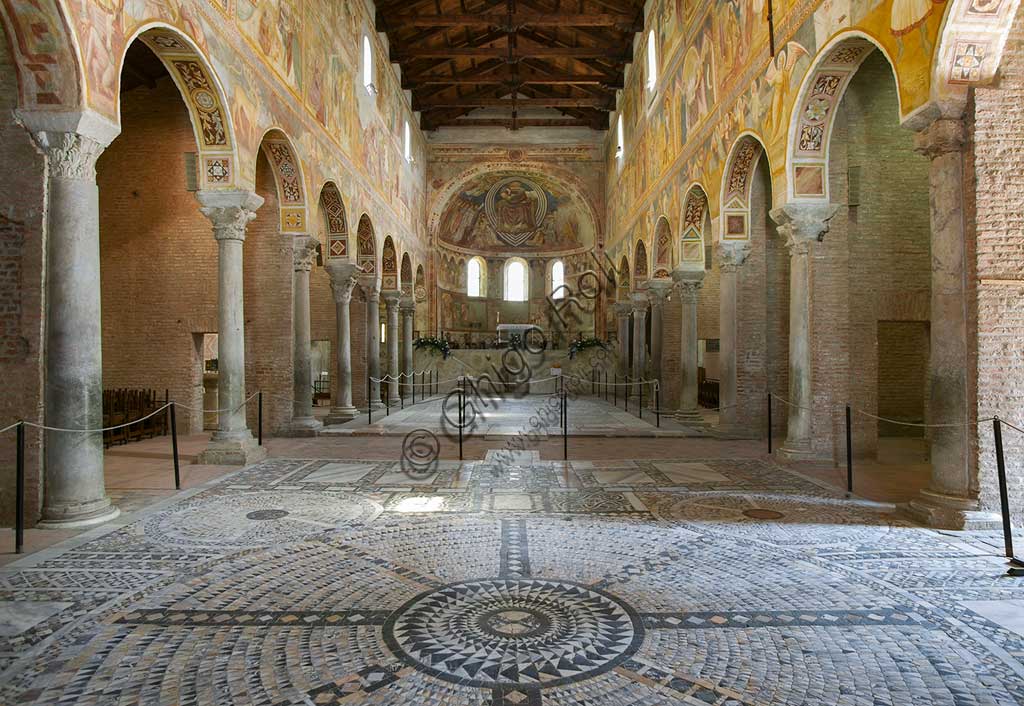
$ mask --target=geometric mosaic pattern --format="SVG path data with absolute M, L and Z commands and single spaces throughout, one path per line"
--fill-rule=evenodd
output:
M 756 459 L 713 459 L 550 462 L 523 457 L 513 465 L 491 462 L 443 463 L 429 476 L 404 476 L 400 462 L 271 460 L 240 471 L 115 525 L 0 570 L 0 704 L 260 704 L 400 704 L 496 706 L 644 706 L 768 704 L 995 704 L 1024 704 L 1024 638 L 1015 608 L 1024 602 L 1024 579 L 1006 576 L 997 533 L 939 533 L 912 526 L 846 500 L 833 490 Z

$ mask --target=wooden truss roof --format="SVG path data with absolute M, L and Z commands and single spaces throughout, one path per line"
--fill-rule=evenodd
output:
M 403 89 L 411 90 L 413 109 L 421 112 L 421 125 L 426 131 L 452 125 L 518 128 L 530 126 L 584 126 L 599 130 L 608 129 L 608 114 L 615 109 L 615 90 L 623 86 L 624 65 L 631 60 L 633 36 L 643 28 L 643 5 L 633 0 L 382 0 L 377 4 L 376 29 L 388 33 L 391 50 L 390 60 L 401 65 Z M 478 109 L 486 109 L 486 117 L 463 117 Z

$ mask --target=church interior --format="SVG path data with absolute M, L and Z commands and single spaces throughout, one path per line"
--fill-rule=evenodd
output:
M 1024 705 L 1024 12 L 1016 0 L 347 0 L 0 0 L 0 594 L 0 704 L 583 706 L 948 706 Z

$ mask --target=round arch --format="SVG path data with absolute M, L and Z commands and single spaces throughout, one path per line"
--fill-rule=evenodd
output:
M 357 227 L 357 264 L 365 274 L 377 276 L 376 238 L 372 222 L 368 214 L 364 213 L 360 217 Z
M 733 144 L 723 173 L 722 196 L 720 213 L 721 223 L 720 233 L 722 242 L 734 241 L 741 242 L 750 240 L 751 226 L 750 210 L 751 206 L 752 177 L 761 158 L 768 159 L 761 139 L 753 133 L 745 132 L 739 136 Z
M 272 128 L 265 133 L 261 142 L 261 149 L 271 165 L 275 178 L 280 206 L 280 229 L 282 233 L 303 234 L 307 232 L 308 224 L 304 183 L 301 165 L 290 139 L 280 129 Z
M 706 191 L 700 183 L 694 183 L 689 188 L 684 198 L 683 211 L 683 232 L 680 239 L 680 261 L 683 266 L 690 269 L 705 269 L 705 245 L 711 234 L 705 232 L 709 202 Z
M 642 239 L 638 239 L 634 247 L 634 266 L 633 268 L 634 280 L 633 284 L 634 288 L 638 288 L 647 281 L 650 271 L 648 259 L 647 248 Z
M 345 205 L 340 192 L 333 181 L 326 181 L 320 191 L 319 203 L 326 219 L 327 237 L 327 260 L 347 260 L 349 256 L 348 241 L 348 224 Z
M 124 44 L 124 51 L 118 61 L 118 83 L 116 95 L 120 95 L 120 79 L 127 51 L 135 41 L 140 41 L 153 52 L 164 65 L 179 91 L 190 116 L 198 154 L 201 190 L 232 188 L 236 186 L 238 173 L 237 151 L 231 115 L 222 85 L 209 62 L 192 39 L 179 30 L 162 23 L 150 23 L 139 28 Z M 120 101 L 117 101 L 117 121 L 120 125 Z
M 390 235 L 385 237 L 382 249 L 381 264 L 382 291 L 397 291 L 399 288 L 399 265 L 397 251 L 392 237 Z
M 671 273 L 675 265 L 675 254 L 671 227 L 667 218 L 663 215 L 658 220 L 655 226 L 654 235 L 653 279 L 671 279 Z
M 844 95 L 850 81 L 866 58 L 876 49 L 884 54 L 897 86 L 897 98 L 901 101 L 900 79 L 887 52 L 876 40 L 861 32 L 849 30 L 834 37 L 815 57 L 798 93 L 798 98 L 794 105 L 787 145 L 787 193 L 790 200 L 829 202 L 830 196 L 828 174 L 829 151 L 836 110 Z M 903 107 L 900 101 L 899 114 L 903 116 Z
M 8 47 L 16 68 L 19 97 L 19 110 L 27 112 L 58 112 L 82 110 L 85 102 L 83 83 L 84 71 L 74 37 L 59 0 L 36 0 L 31 3 L 20 3 L 15 12 L 10 2 L 0 2 L 0 18 L 8 38 Z

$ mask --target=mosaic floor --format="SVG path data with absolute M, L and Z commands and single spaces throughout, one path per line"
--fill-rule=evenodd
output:
M 0 572 L 0 704 L 248 704 L 256 705 L 385 704 L 503 706 L 829 705 L 1024 704 L 1024 579 L 1007 577 L 992 534 L 942 534 L 910 526 L 759 460 L 541 462 L 526 452 L 501 462 L 445 463 L 406 474 L 398 462 L 271 460 L 157 504 L 132 517 L 28 557 Z
M 639 399 L 631 396 L 627 412 L 620 396 L 617 405 L 600 397 L 582 395 L 569 400 L 568 435 L 583 435 L 637 437 L 648 436 L 670 437 L 711 435 L 710 427 L 683 427 L 669 414 L 661 415 L 660 424 L 651 408 L 649 396 L 644 402 L 643 419 L 639 415 Z M 484 437 L 524 435 L 561 436 L 560 402 L 557 396 L 532 394 L 520 397 L 510 396 L 501 398 L 479 395 L 466 396 L 466 435 Z M 458 402 L 456 396 L 439 396 L 406 407 L 394 406 L 373 412 L 372 422 L 365 414 L 344 425 L 331 426 L 322 434 L 388 434 L 403 435 L 413 430 L 424 428 L 439 434 L 447 432 L 458 434 Z M 709 412 L 709 422 L 717 418 Z

